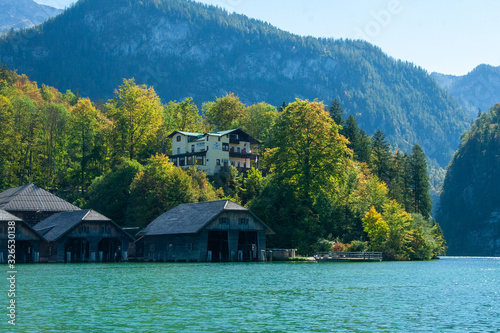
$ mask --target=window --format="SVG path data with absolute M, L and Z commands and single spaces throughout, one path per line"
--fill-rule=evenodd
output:
M 222 143 L 222 151 L 229 151 L 229 143 Z
M 179 166 L 184 166 L 185 164 L 185 159 L 184 157 L 180 157 L 179 160 Z
M 181 137 L 179 134 L 176 138 L 177 142 L 180 142 L 181 141 Z
M 203 160 L 203 156 L 197 156 L 196 159 L 196 164 L 199 165 L 204 165 Z
M 178 154 L 182 153 L 180 151 L 180 147 L 178 147 L 177 150 L 177 154 Z
M 216 166 L 220 166 L 221 164 L 220 159 L 216 159 Z
M 187 162 L 186 165 L 193 165 L 193 158 L 192 156 L 188 156 L 187 158 Z
M 229 224 L 230 221 L 229 218 L 223 217 L 224 218 L 219 218 L 219 224 Z
M 240 168 L 241 167 L 241 163 L 239 160 L 237 163 L 237 167 Z
M 191 243 L 186 243 L 186 250 L 188 251 L 192 251 L 193 247 L 193 244 Z
M 249 219 L 247 218 L 239 218 L 239 224 L 249 224 Z
M 195 152 L 195 145 L 191 145 L 191 152 Z
M 207 143 L 209 140 L 209 136 L 207 136 L 206 139 Z
M 218 138 L 218 141 L 222 140 L 221 139 L 220 135 Z
M 176 167 L 177 165 L 177 158 L 172 158 L 171 161 Z

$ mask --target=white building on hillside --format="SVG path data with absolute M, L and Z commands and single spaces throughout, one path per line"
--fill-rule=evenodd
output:
M 208 175 L 212 175 L 218 172 L 224 167 L 232 165 L 240 171 L 244 172 L 253 167 L 259 168 L 259 156 L 251 150 L 261 143 L 240 129 L 232 129 L 232 130 L 210 133 L 197 133 L 178 131 L 173 132 L 169 136 L 172 140 L 172 154 L 169 159 L 177 166 L 186 168 L 195 165 L 198 169 L 205 171 Z

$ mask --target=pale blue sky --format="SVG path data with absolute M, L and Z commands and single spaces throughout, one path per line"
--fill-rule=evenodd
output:
M 500 67 L 500 36 L 498 25 L 498 15 L 500 11 L 500 0 L 482 0 L 478 1 L 466 0 L 197 0 L 200 2 L 217 5 L 231 12 L 235 12 L 266 21 L 279 28 L 296 34 L 323 37 L 363 39 L 380 47 L 386 53 L 395 58 L 410 61 L 430 72 L 436 71 L 447 74 L 464 75 L 478 65 L 484 63 Z M 72 0 L 35 0 L 40 3 L 45 3 L 61 8 L 73 2 Z

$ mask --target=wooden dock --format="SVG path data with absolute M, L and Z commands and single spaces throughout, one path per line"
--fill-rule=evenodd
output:
M 313 257 L 319 262 L 367 262 L 382 261 L 383 257 L 383 252 L 324 252 L 322 253 L 318 253 Z

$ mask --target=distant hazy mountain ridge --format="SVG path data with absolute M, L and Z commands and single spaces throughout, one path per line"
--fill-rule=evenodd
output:
M 7 32 L 11 29 L 30 28 L 43 22 L 50 18 L 56 16 L 63 11 L 49 6 L 37 4 L 37 3 L 31 0 L 0 0 L 0 32 Z
M 431 76 L 440 84 L 442 88 L 448 91 L 452 97 L 453 97 L 465 107 L 469 113 L 471 117 L 476 118 L 479 110 L 486 111 L 493 105 L 500 102 L 500 68 L 482 64 L 477 67 L 466 75 L 462 76 L 445 75 L 433 72 Z
M 466 112 L 440 88 L 436 82 L 422 69 L 389 57 L 378 48 L 360 41 L 321 39 L 297 36 L 280 30 L 266 23 L 190 1 L 180 0 L 82 0 L 61 15 L 37 28 L 34 37 L 21 43 L 14 35 L 0 41 L 0 61 L 39 82 L 54 86 L 62 91 L 79 89 L 80 94 L 95 99 L 108 99 L 125 78 L 135 77 L 137 82 L 152 85 L 164 101 L 178 100 L 191 96 L 198 105 L 230 91 L 239 96 L 246 104 L 265 101 L 279 107 L 284 101 L 290 102 L 297 98 L 319 99 L 328 104 L 337 97 L 347 112 L 355 115 L 361 127 L 371 134 L 380 127 L 394 147 L 409 151 L 414 143 L 419 143 L 429 157 L 442 167 L 447 165 L 458 144 L 460 134 L 469 126 Z

